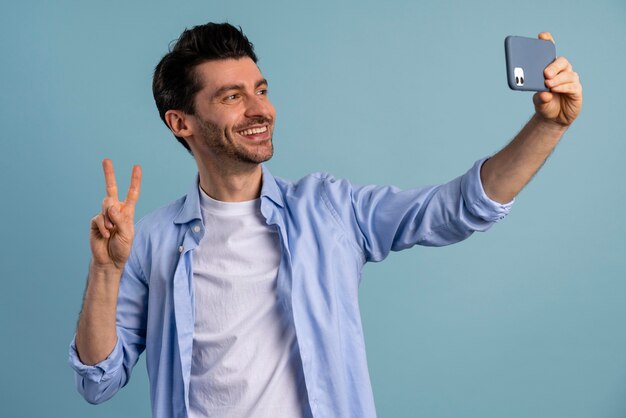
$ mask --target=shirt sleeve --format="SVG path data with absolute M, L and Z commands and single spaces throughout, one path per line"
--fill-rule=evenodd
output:
M 434 246 L 444 246 L 458 242 L 468 237 L 475 231 L 485 231 L 508 214 L 513 203 L 501 204 L 492 200 L 485 194 L 480 178 L 480 169 L 486 158 L 476 162 L 470 170 L 463 175 L 445 184 L 421 188 L 402 190 L 392 186 L 355 186 L 347 181 L 326 177 L 323 197 L 348 234 L 352 236 L 363 253 L 366 261 L 382 261 L 391 250 L 397 251 L 417 245 Z
M 86 365 L 81 362 L 77 351 L 74 337 L 70 345 L 68 363 L 75 373 L 75 381 L 78 392 L 90 403 L 97 404 L 109 399 L 121 388 L 126 385 L 130 377 L 132 369 L 145 348 L 146 316 L 148 288 L 134 253 L 136 248 L 135 244 L 122 275 L 118 298 L 116 318 L 117 342 L 111 354 L 103 361 L 94 365 Z

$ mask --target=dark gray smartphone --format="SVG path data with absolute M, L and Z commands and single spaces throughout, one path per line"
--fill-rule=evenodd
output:
M 555 45 L 551 41 L 525 37 L 515 36 L 507 36 L 505 39 L 505 53 L 506 59 L 507 79 L 509 87 L 514 90 L 531 91 L 550 91 L 545 85 L 544 69 L 556 59 L 556 52 Z

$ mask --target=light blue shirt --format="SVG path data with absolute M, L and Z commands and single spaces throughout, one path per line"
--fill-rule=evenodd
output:
M 278 300 L 295 327 L 311 411 L 314 417 L 375 417 L 376 413 L 367 366 L 363 333 L 358 302 L 358 290 L 363 267 L 367 261 L 382 261 L 389 253 L 417 245 L 442 246 L 461 241 L 476 231 L 484 231 L 507 214 L 512 203 L 502 205 L 491 200 L 485 194 L 480 181 L 480 168 L 484 160 L 480 160 L 465 174 L 443 185 L 402 191 L 391 186 L 358 186 L 324 173 L 311 174 L 296 182 L 275 178 L 263 165 L 263 184 L 261 194 L 261 211 L 268 225 L 274 225 L 279 234 L 282 254 L 277 280 Z M 202 222 L 197 177 L 189 193 L 178 200 L 149 214 L 137 223 L 133 246 L 121 280 L 117 309 L 117 344 L 108 358 L 93 366 L 82 365 L 77 355 L 74 340 L 70 346 L 69 363 L 75 371 L 78 391 L 92 404 L 106 401 L 128 382 L 132 369 L 145 348 L 154 418 L 187 417 L 195 309 L 193 288 L 192 255 L 206 231 Z

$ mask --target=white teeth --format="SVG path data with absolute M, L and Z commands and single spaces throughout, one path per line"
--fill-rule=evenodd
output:
M 245 130 L 238 132 L 242 135 L 250 135 L 262 133 L 267 131 L 267 126 L 264 126 L 260 128 L 253 128 Z

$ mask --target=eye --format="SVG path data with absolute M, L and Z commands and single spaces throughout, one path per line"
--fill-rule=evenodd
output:
M 263 88 L 265 89 L 261 89 L 257 91 L 257 95 L 259 95 L 264 96 L 268 94 L 268 92 L 267 88 Z
M 240 94 L 230 94 L 232 95 L 225 96 L 223 100 L 226 102 L 231 102 L 235 101 L 240 98 Z

